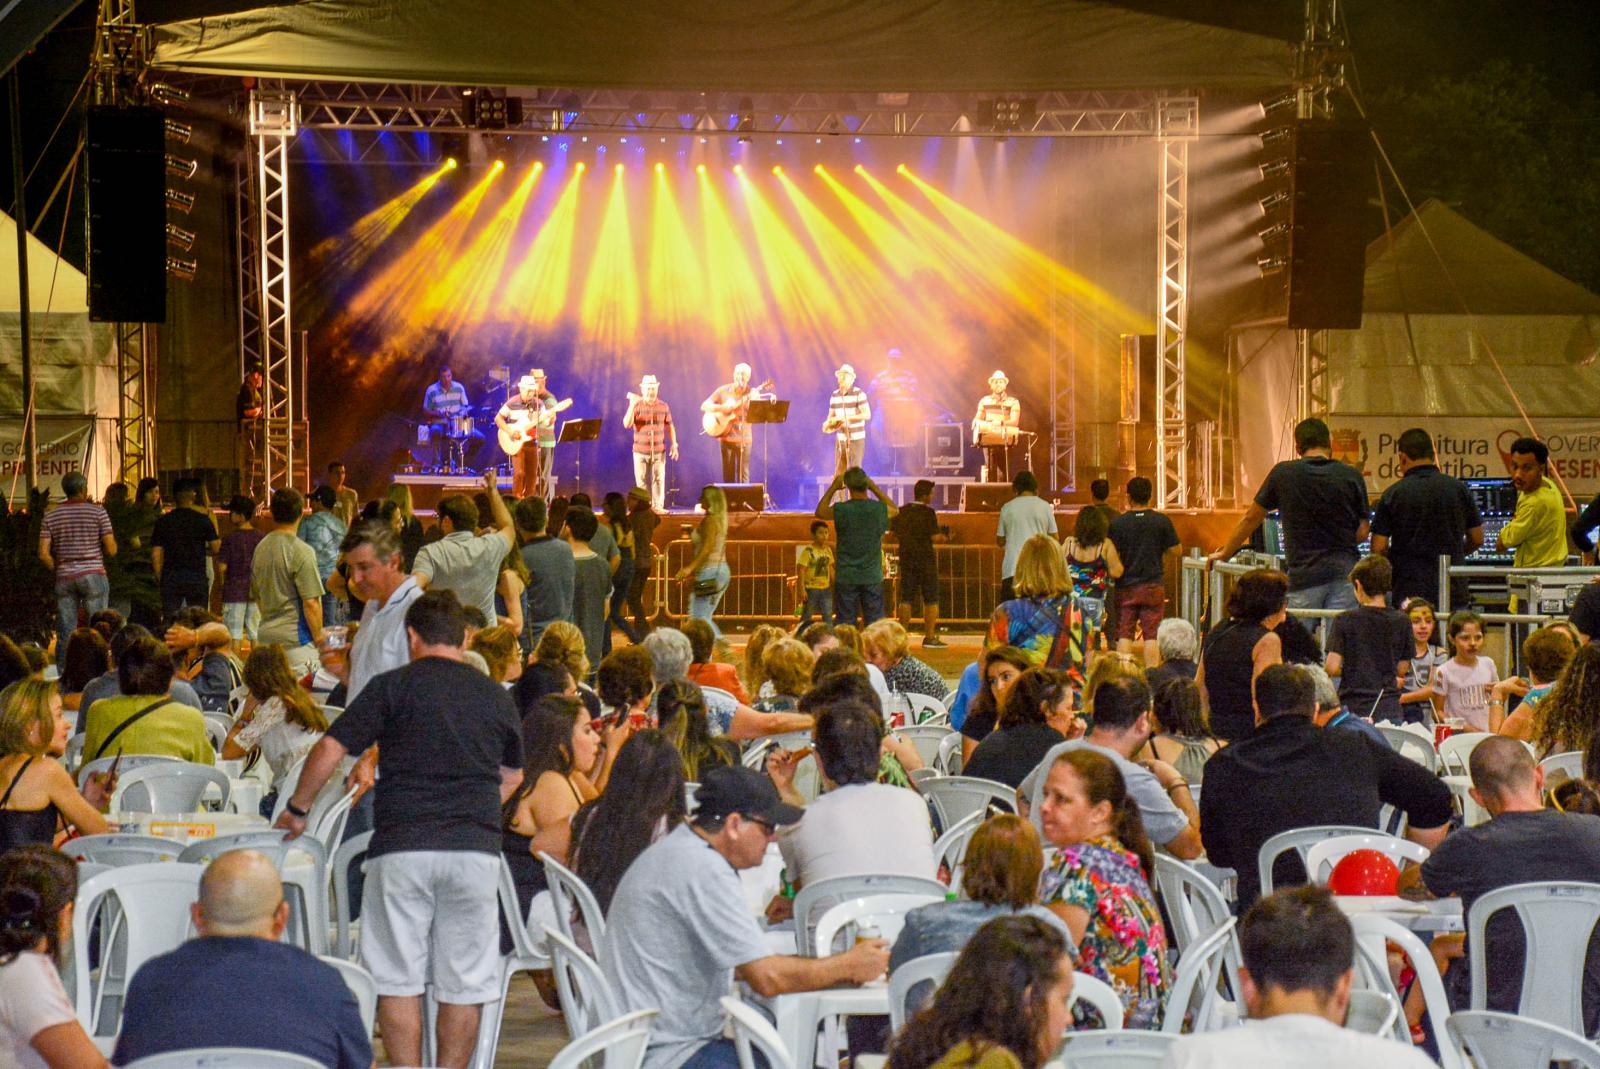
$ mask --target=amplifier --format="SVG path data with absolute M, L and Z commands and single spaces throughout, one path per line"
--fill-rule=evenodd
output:
M 965 485 L 963 489 L 961 511 L 966 512 L 998 512 L 1004 504 L 1016 496 L 1011 483 L 973 483 Z
M 764 511 L 766 496 L 764 483 L 715 483 L 725 493 L 728 512 L 753 512 L 758 513 Z

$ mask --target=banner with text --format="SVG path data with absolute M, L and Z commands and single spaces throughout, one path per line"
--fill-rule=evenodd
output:
M 1329 417 L 1334 457 L 1358 468 L 1366 478 L 1370 490 L 1377 494 L 1401 477 L 1396 444 L 1401 433 L 1412 427 L 1425 427 L 1432 437 L 1440 470 L 1459 478 L 1505 478 L 1509 470 L 1509 445 L 1527 432 L 1516 421 L 1473 418 L 1336 415 Z M 1580 503 L 1600 490 L 1600 419 L 1538 419 L 1537 426 L 1550 451 L 1551 465 Z
M 73 470 L 89 473 L 94 424 L 92 416 L 62 419 L 44 418 L 37 422 L 39 486 L 49 489 L 53 502 L 62 500 L 61 477 Z M 27 497 L 26 470 L 23 453 L 22 420 L 16 419 L 0 423 L 0 478 L 3 482 L 3 490 L 13 502 L 25 502 Z

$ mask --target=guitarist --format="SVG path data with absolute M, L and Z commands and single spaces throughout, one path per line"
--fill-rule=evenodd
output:
M 749 481 L 749 463 L 752 441 L 751 427 L 747 419 L 752 392 L 750 384 L 753 369 L 742 361 L 734 367 L 732 382 L 718 387 L 700 406 L 707 417 L 703 422 L 706 432 L 720 441 L 724 482 L 744 483 Z
M 852 365 L 844 362 L 835 373 L 838 389 L 830 396 L 828 415 L 822 429 L 823 434 L 833 433 L 836 437 L 836 474 L 841 474 L 850 467 L 861 467 L 864 455 L 866 431 L 872 416 L 871 409 L 866 393 L 856 386 L 856 374 Z
M 624 416 L 624 425 L 633 430 L 633 458 L 636 486 L 647 489 L 651 506 L 658 511 L 664 508 L 665 486 L 665 464 L 668 458 L 675 462 L 679 459 L 678 439 L 669 406 L 659 398 L 659 381 L 655 375 L 646 373 L 640 381 L 638 394 L 628 393 L 628 406 Z
M 545 388 L 546 374 L 541 368 L 520 377 L 518 395 L 505 401 L 495 418 L 502 444 L 513 464 L 513 494 L 519 498 L 538 496 L 547 499 L 554 493 L 553 464 L 555 414 L 567 406 L 559 403 Z

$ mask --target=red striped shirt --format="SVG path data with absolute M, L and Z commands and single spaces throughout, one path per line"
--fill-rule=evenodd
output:
M 49 536 L 51 555 L 56 563 L 56 579 L 62 580 L 95 574 L 104 574 L 105 570 L 101 539 L 113 531 L 104 508 L 92 501 L 66 501 L 49 510 L 43 519 L 43 532 Z

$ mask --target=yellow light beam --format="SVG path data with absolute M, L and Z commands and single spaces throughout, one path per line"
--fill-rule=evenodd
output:
M 540 226 L 525 255 L 512 272 L 501 296 L 502 302 L 510 308 L 522 312 L 517 337 L 522 342 L 537 328 L 549 325 L 559 318 L 565 306 L 570 277 L 581 173 L 575 170 L 555 204 Z
M 697 170 L 705 245 L 709 320 L 720 344 L 748 350 L 764 333 L 769 322 L 762 286 L 719 195 L 705 173 L 703 164 Z
M 927 266 L 945 276 L 949 275 L 947 265 L 929 256 L 892 223 L 850 191 L 825 168 L 818 166 L 817 171 L 834 194 L 845 207 L 852 219 L 878 251 L 881 257 L 901 279 L 908 279 Z
M 396 196 L 362 216 L 343 231 L 320 242 L 307 254 L 311 269 L 322 277 L 349 273 L 359 268 L 400 225 L 416 205 L 453 167 L 447 162 Z
M 804 247 L 750 179 L 742 174 L 738 176 L 745 196 L 758 251 L 771 286 L 774 301 L 785 329 L 797 328 L 797 336 L 791 336 L 791 343 L 803 339 L 813 354 L 824 358 L 837 350 L 832 330 L 846 326 L 846 318 L 839 298 Z
M 833 280 L 849 319 L 856 322 L 879 322 L 894 314 L 882 296 L 897 289 L 898 282 L 890 278 L 864 250 L 813 202 L 788 175 L 780 175 L 779 180 L 829 275 Z
M 623 167 L 619 163 L 615 167 L 612 185 L 584 287 L 580 308 L 583 340 L 590 356 L 615 355 L 632 342 L 636 334 L 640 317 L 640 296 L 627 208 Z
M 702 312 L 706 302 L 706 289 L 704 272 L 662 164 L 655 164 L 653 212 L 648 270 L 649 317 L 659 328 L 675 338 L 682 338 Z
M 494 308 L 493 297 L 500 284 L 518 223 L 543 171 L 543 163 L 534 163 L 512 193 L 449 268 L 429 289 L 423 305 L 424 314 L 451 329 L 488 318 Z

